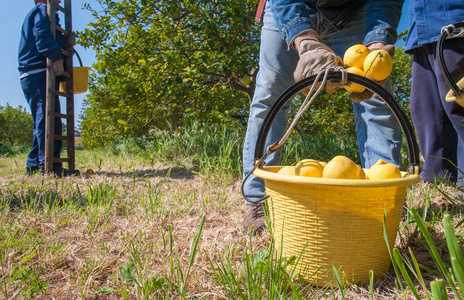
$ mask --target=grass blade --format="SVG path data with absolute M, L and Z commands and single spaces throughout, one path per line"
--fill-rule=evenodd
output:
M 433 281 L 430 284 L 433 297 L 434 300 L 448 300 L 448 297 L 445 285 L 443 279 L 437 279 Z
M 403 259 L 400 254 L 398 249 L 396 247 L 394 250 L 393 248 L 393 253 L 394 259 L 404 278 L 411 291 L 412 291 L 417 300 L 421 300 L 421 298 L 418 293 L 404 265 L 404 263 Z

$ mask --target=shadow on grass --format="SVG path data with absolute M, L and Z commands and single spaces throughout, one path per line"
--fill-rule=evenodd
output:
M 134 178 L 134 177 L 138 179 L 142 178 L 159 177 L 175 179 L 192 179 L 198 175 L 199 168 L 197 167 L 186 168 L 182 167 L 165 167 L 167 168 L 154 169 L 136 170 L 124 172 L 118 172 L 112 171 L 108 172 L 104 171 L 99 172 L 95 172 L 95 175 L 101 175 L 111 177 L 123 177 Z

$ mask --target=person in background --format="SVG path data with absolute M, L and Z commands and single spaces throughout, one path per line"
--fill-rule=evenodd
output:
M 261 37 L 259 65 L 255 91 L 251 106 L 243 150 L 243 180 L 247 177 L 253 168 L 255 147 L 261 125 L 266 115 L 278 97 L 291 85 L 296 82 L 326 69 L 340 65 L 340 58 L 349 47 L 356 44 L 364 44 L 371 50 L 384 49 L 393 54 L 394 47 L 397 37 L 397 29 L 404 0 L 387 0 L 383 1 L 367 0 L 350 1 L 346 0 L 332 1 L 300 0 L 268 0 L 265 7 Z M 402 140 L 402 133 L 398 122 L 386 104 L 376 95 L 368 92 L 360 94 L 351 94 L 356 124 L 358 144 L 362 167 L 368 168 L 380 159 L 400 166 L 400 151 Z M 264 195 L 264 181 L 251 174 L 242 186 L 245 197 L 245 212 L 242 225 L 247 233 L 250 229 L 256 235 L 265 228 L 265 217 L 264 201 L 260 200 Z M 288 105 L 281 110 L 273 124 L 266 142 L 266 147 L 281 139 L 286 130 Z M 276 165 L 280 163 L 280 152 L 276 152 L 266 160 L 267 165 Z M 391 85 L 388 80 L 384 87 L 391 92 Z M 326 85 L 326 92 L 330 92 Z
M 412 74 L 412 82 L 410 100 L 410 107 L 411 115 L 418 139 L 419 145 L 424 162 L 421 174 L 422 180 L 426 182 L 442 181 L 434 176 L 436 175 L 464 187 L 463 181 L 464 163 L 464 108 L 455 102 L 445 102 L 445 97 L 450 89 L 441 73 L 436 54 L 437 43 L 440 38 L 442 27 L 464 21 L 464 0 L 420 0 L 410 0 L 409 11 L 409 31 L 406 39 L 405 48 L 406 53 L 413 55 Z M 457 81 L 464 77 L 464 37 L 448 39 L 444 42 L 443 53 L 447 67 L 453 79 Z
M 57 77 L 57 87 L 58 89 L 59 78 L 64 72 L 63 61 L 61 50 L 64 46 L 64 40 L 62 34 L 57 32 L 56 41 L 50 29 L 49 19 L 47 13 L 47 0 L 34 0 L 35 6 L 27 15 L 22 26 L 18 55 L 20 77 L 20 81 L 23 92 L 30 108 L 33 120 L 33 137 L 32 148 L 28 155 L 27 161 L 26 172 L 29 175 L 41 170 L 42 175 L 45 161 L 45 131 L 46 109 L 46 70 L 47 66 L 46 59 L 50 59 L 53 63 L 54 70 Z M 78 175 L 80 171 L 63 169 L 61 161 L 53 163 L 53 173 L 58 176 Z M 55 135 L 62 135 L 62 126 L 61 119 L 55 117 Z M 58 139 L 54 146 L 54 157 L 60 157 L 62 143 Z M 55 111 L 60 113 L 60 103 L 57 95 L 55 101 Z M 75 44 L 75 38 L 73 33 L 68 40 L 69 43 Z M 61 4 L 61 0 L 56 0 L 57 4 Z M 57 14 L 57 25 L 59 25 L 59 18 Z

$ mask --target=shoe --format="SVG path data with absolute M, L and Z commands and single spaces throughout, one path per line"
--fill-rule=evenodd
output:
M 79 176 L 80 175 L 80 171 L 75 169 L 67 169 L 61 168 L 63 169 L 53 170 L 53 174 L 56 176 L 61 178 L 62 177 L 75 176 Z
M 251 229 L 253 236 L 260 235 L 266 227 L 266 217 L 267 213 L 265 211 L 265 203 L 258 203 L 246 205 L 244 218 L 242 223 L 244 230 L 245 234 L 248 234 Z
M 27 166 L 26 169 L 25 174 L 29 176 L 30 176 L 39 171 L 40 169 L 37 167 Z

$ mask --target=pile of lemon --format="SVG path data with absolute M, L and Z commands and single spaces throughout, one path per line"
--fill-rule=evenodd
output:
M 402 178 L 401 172 L 395 164 L 388 163 L 381 159 L 374 164 L 371 168 L 367 170 L 367 174 L 361 166 L 356 164 L 352 160 L 345 156 L 337 156 L 328 162 L 319 161 L 312 159 L 305 159 L 300 161 L 294 166 L 283 166 L 278 172 L 278 174 L 311 177 L 334 179 L 355 179 L 366 180 L 389 179 Z
M 361 44 L 356 44 L 347 49 L 344 55 L 343 60 L 344 64 L 347 69 L 347 72 L 367 77 L 379 82 L 386 79 L 390 74 L 393 68 L 393 61 L 391 56 L 386 50 L 377 50 L 371 51 L 365 46 Z M 344 88 L 351 93 L 362 93 L 365 89 L 365 87 L 355 84 L 352 84 Z

